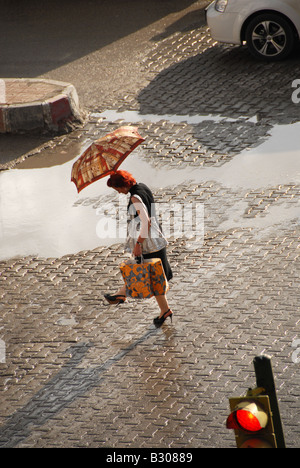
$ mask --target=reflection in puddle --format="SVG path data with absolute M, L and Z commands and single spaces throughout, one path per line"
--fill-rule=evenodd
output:
M 46 257 L 57 257 L 85 249 L 91 249 L 99 245 L 95 230 L 96 218 L 90 207 L 81 207 L 73 208 L 74 203 L 78 200 L 76 188 L 70 181 L 70 177 L 72 165 L 72 161 L 63 165 L 40 169 L 22 170 L 17 169 L 0 174 L 1 185 L 0 190 L 0 208 L 1 212 L 0 225 L 0 234 L 1 238 L 0 255 L 1 259 L 9 258 L 18 255 L 34 255 Z M 93 195 L 105 192 L 104 183 L 100 183 L 92 187 Z
M 0 260 L 11 258 L 15 256 L 24 256 L 31 255 L 54 258 L 84 250 L 88 250 L 125 241 L 123 239 L 110 238 L 106 236 L 101 238 L 97 235 L 97 226 L 99 221 L 100 205 L 103 199 L 109 201 L 118 195 L 106 186 L 106 177 L 91 185 L 78 195 L 75 185 L 71 181 L 71 171 L 73 164 L 89 142 L 85 142 L 77 153 L 76 157 L 64 164 L 47 167 L 29 169 L 28 165 L 39 165 L 39 157 L 30 158 L 16 169 L 0 173 Z M 178 171 L 159 171 L 149 166 L 139 151 L 135 150 L 123 164 L 122 168 L 133 173 L 138 180 L 146 182 L 154 188 L 160 185 L 165 186 L 175 183 L 178 175 Z

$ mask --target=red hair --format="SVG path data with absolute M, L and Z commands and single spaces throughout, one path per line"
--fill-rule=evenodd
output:
M 129 189 L 135 185 L 136 184 L 136 180 L 134 178 L 129 172 L 125 171 L 116 171 L 115 173 L 111 175 L 107 182 L 108 187 L 117 188 L 119 188 L 124 187 Z

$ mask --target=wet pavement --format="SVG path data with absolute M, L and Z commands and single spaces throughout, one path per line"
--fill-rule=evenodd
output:
M 255 382 L 252 360 L 261 353 L 271 355 L 288 448 L 299 448 L 299 362 L 296 345 L 300 333 L 299 292 L 299 194 L 300 176 L 298 139 L 300 122 L 299 109 L 291 100 L 292 82 L 300 71 L 300 58 L 296 55 L 283 64 L 257 64 L 244 49 L 214 44 L 205 25 L 195 27 L 195 17 L 185 17 L 185 27 L 158 34 L 140 62 L 141 81 L 100 96 L 85 126 L 67 135 L 42 141 L 5 164 L 12 170 L 0 172 L 1 245 L 0 250 L 0 305 L 1 309 L 0 338 L 5 344 L 5 362 L 1 363 L 0 447 L 47 447 L 174 448 L 234 447 L 234 435 L 225 428 L 229 395 L 243 395 Z M 118 127 L 125 122 L 137 124 L 146 141 L 126 161 L 123 167 L 153 188 L 166 226 L 182 226 L 170 236 L 169 255 L 175 275 L 169 295 L 175 319 L 158 330 L 151 324 L 158 311 L 155 300 L 130 301 L 118 308 L 104 304 L 102 293 L 115 290 L 121 279 L 118 267 L 124 257 L 122 241 L 104 237 L 103 215 L 116 214 L 121 218 L 126 206 L 126 199 L 113 195 L 102 180 L 78 194 L 70 179 L 72 164 L 90 141 Z M 188 207 L 204 209 L 204 234 L 198 237 L 200 225 L 194 223 L 191 237 L 184 229 L 184 210 Z

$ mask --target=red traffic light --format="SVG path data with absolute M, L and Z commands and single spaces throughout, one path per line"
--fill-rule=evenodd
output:
M 234 410 L 229 416 L 227 420 L 226 426 L 228 429 L 241 430 L 248 432 L 257 432 L 261 430 L 267 426 L 268 420 L 268 416 L 264 409 L 258 406 L 254 401 L 248 400 L 249 401 L 244 401 L 238 404 Z
M 231 412 L 227 420 L 226 425 L 228 429 L 233 429 L 235 433 L 236 443 L 238 448 L 276 448 L 277 446 L 269 400 L 268 395 L 255 395 L 259 389 L 249 391 L 246 397 L 237 397 L 229 399 Z
M 254 432 L 260 431 L 262 428 L 261 424 L 259 420 L 252 412 L 245 410 L 238 410 L 236 413 L 236 417 L 241 427 L 247 431 Z
M 268 356 L 257 356 L 254 361 L 257 384 L 257 388 L 249 388 L 245 397 L 230 397 L 229 401 L 231 413 L 227 419 L 226 425 L 228 429 L 233 429 L 237 448 L 285 448 L 284 436 L 281 425 L 279 410 L 277 402 L 274 380 L 270 360 Z M 273 422 L 273 410 L 275 414 Z M 276 441 L 278 436 L 279 443 Z M 276 428 L 274 427 L 276 422 Z

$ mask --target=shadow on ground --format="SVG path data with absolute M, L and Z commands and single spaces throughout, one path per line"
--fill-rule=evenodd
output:
M 143 336 L 111 358 L 99 366 L 94 367 L 82 368 L 78 367 L 85 357 L 89 350 L 93 345 L 89 343 L 80 343 L 71 347 L 66 353 L 71 354 L 71 357 L 57 374 L 36 394 L 31 399 L 23 408 L 21 408 L 10 417 L 5 425 L 0 428 L 0 447 L 5 448 L 14 448 L 29 436 L 32 429 L 43 425 L 66 407 L 76 400 L 79 396 L 84 394 L 94 387 L 105 383 L 105 377 L 104 373 L 121 360 L 139 345 L 143 343 L 158 331 L 153 325 Z
M 54 0 L 43 2 L 35 0 L 10 0 L 1 5 L 1 17 L 0 21 L 1 31 L 0 44 L 1 54 L 0 77 L 33 77 L 44 74 L 63 65 L 76 60 L 125 37 L 151 24 L 172 13 L 183 10 L 195 2 L 192 0 L 132 0 L 124 2 L 124 0 Z
M 300 76 L 300 53 L 298 49 L 289 60 L 278 63 L 268 63 L 257 61 L 251 57 L 247 49 L 243 47 L 207 44 L 203 43 L 202 47 L 207 50 L 199 50 L 199 54 L 183 60 L 164 69 L 140 92 L 138 99 L 141 114 L 174 114 L 178 115 L 195 114 L 206 115 L 211 114 L 237 118 L 241 116 L 252 117 L 257 115 L 259 119 L 267 119 L 273 123 L 290 123 L 299 119 L 299 107 L 292 102 L 292 84 L 295 79 Z

